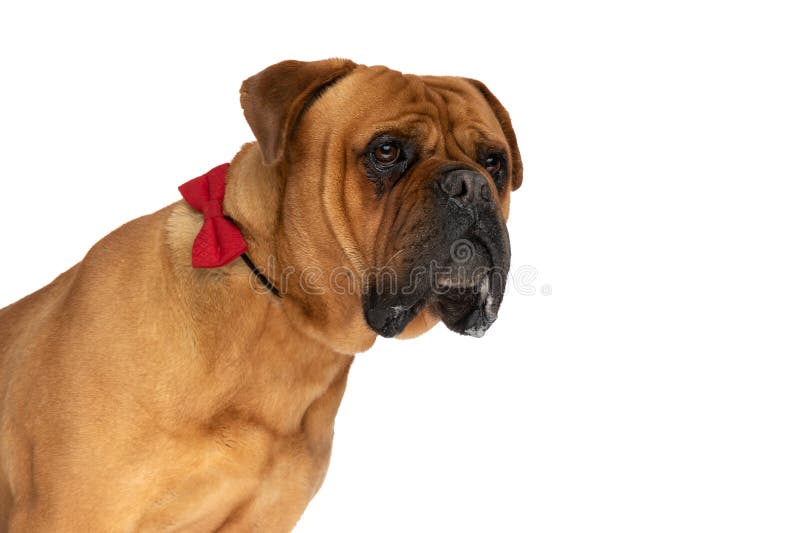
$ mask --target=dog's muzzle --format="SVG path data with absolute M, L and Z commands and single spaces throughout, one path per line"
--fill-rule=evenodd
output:
M 423 309 L 428 307 L 452 330 L 462 334 L 481 337 L 496 319 L 503 296 L 510 263 L 510 246 L 506 226 L 487 179 L 482 173 L 466 168 L 453 167 L 443 170 L 436 179 L 434 204 L 439 215 L 438 219 L 428 222 L 430 234 L 418 237 L 420 241 L 429 242 L 433 241 L 433 245 L 417 247 L 418 255 L 393 287 L 387 287 L 391 274 L 371 281 L 364 296 L 364 315 L 368 325 L 381 336 L 390 337 L 397 335 Z

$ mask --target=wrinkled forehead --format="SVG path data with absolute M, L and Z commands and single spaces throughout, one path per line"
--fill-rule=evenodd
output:
M 309 111 L 314 117 L 315 124 L 327 122 L 332 129 L 346 132 L 353 143 L 365 145 L 378 133 L 394 132 L 416 137 L 430 150 L 439 145 L 452 145 L 452 140 L 467 154 L 475 144 L 489 144 L 507 148 L 507 143 L 497 119 L 482 94 L 468 80 L 453 77 L 408 75 L 383 67 L 361 67 L 342 79 L 325 92 Z

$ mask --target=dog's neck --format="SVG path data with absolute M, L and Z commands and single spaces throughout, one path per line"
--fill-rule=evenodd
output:
M 329 438 L 334 416 L 343 391 L 352 356 L 338 352 L 306 328 L 291 294 L 278 298 L 257 283 L 248 267 L 239 259 L 219 269 L 196 269 L 190 265 L 190 252 L 193 240 L 203 222 L 202 215 L 181 202 L 172 207 L 167 226 L 167 239 L 176 293 L 187 300 L 183 305 L 189 310 L 186 319 L 199 362 L 214 379 L 206 390 L 208 398 L 198 398 L 190 408 L 198 411 L 189 418 L 227 417 L 226 411 L 212 412 L 203 406 L 219 406 L 221 396 L 230 413 L 256 421 L 277 434 L 295 434 L 299 431 L 324 444 Z M 280 181 L 272 178 L 260 161 L 258 149 L 250 150 L 246 146 L 232 162 L 224 209 L 239 225 L 249 245 L 249 253 L 259 266 L 275 260 L 274 267 L 264 269 L 266 274 L 283 269 L 280 233 Z
M 244 145 L 232 161 L 226 177 L 226 190 L 223 209 L 238 225 L 249 246 L 248 253 L 254 263 L 280 291 L 282 296 L 279 303 L 284 319 L 298 331 L 338 353 L 349 354 L 366 350 L 374 343 L 376 335 L 365 326 L 357 286 L 351 293 L 343 294 L 326 285 L 330 280 L 329 271 L 322 272 L 315 280 L 316 285 L 312 291 L 304 282 L 309 269 L 319 269 L 319 265 L 337 264 L 340 254 L 333 245 L 311 244 L 311 238 L 288 210 L 292 202 L 286 200 L 286 181 L 301 176 L 288 176 L 286 168 L 281 166 L 268 167 L 263 162 L 260 150 L 256 142 Z M 237 260 L 223 270 L 250 278 L 250 287 L 271 297 L 255 279 L 242 261 Z M 314 211 L 313 207 L 304 205 L 304 211 Z M 327 261 L 311 264 L 324 256 Z M 332 235 L 326 242 L 336 243 Z M 322 216 L 322 206 L 317 211 Z

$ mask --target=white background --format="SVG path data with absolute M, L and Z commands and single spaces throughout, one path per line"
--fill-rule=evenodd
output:
M 326 482 L 296 529 L 300 532 L 596 532 L 800 531 L 800 293 L 798 252 L 800 153 L 800 21 L 790 2 L 503 2 L 497 0 L 445 6 L 430 1 L 311 5 L 298 2 L 149 4 L 4 3 L 0 10 L 2 69 L 0 88 L 0 241 L 2 249 L 0 306 L 41 287 L 78 260 L 92 244 L 119 224 L 178 199 L 177 185 L 230 158 L 251 136 L 238 105 L 240 80 L 279 60 L 341 56 L 415 73 L 466 75 L 484 80 L 511 112 L 525 161 L 525 182 L 512 201 L 513 270 L 536 268 L 535 296 L 510 287 L 497 323 L 482 340 L 458 337 L 441 327 L 414 341 L 380 341 L 370 353 L 358 356 L 339 415 L 332 464 Z

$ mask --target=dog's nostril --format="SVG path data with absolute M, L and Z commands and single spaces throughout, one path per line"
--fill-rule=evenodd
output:
M 455 172 L 450 172 L 444 176 L 440 183 L 442 189 L 451 197 L 458 197 L 462 196 L 466 193 L 464 180 L 461 171 L 457 171 Z

